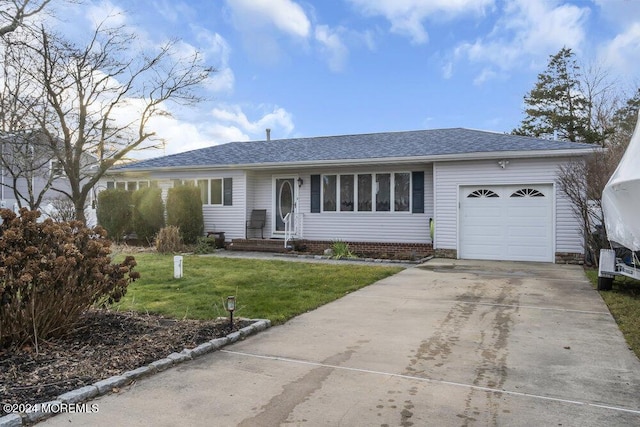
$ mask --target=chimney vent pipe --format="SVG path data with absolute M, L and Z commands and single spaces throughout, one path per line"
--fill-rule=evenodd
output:
M 266 130 L 266 140 L 269 141 L 271 140 L 271 130 L 272 129 L 268 128 Z

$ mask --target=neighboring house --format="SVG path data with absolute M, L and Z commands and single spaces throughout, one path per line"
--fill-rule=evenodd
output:
M 40 140 L 36 132 L 0 132 L 0 208 L 7 208 L 17 212 L 19 207 L 27 207 L 41 197 L 39 208 L 44 217 L 51 215 L 55 217 L 57 209 L 63 206 L 60 202 L 70 200 L 58 190 L 70 192 L 70 184 L 61 165 L 44 142 Z M 95 224 L 95 211 L 87 207 L 87 224 Z M 83 154 L 87 165 L 95 163 L 95 158 L 87 154 Z M 89 203 L 94 199 L 92 194 Z
M 459 128 L 230 143 L 142 161 L 111 170 L 105 178 L 107 187 L 136 188 L 141 185 L 157 185 L 165 191 L 172 186 L 187 183 L 201 187 L 206 231 L 224 231 L 228 240 L 260 236 L 260 231 L 250 230 L 246 236 L 245 224 L 254 209 L 267 209 L 265 236 L 272 239 L 292 238 L 309 249 L 320 251 L 336 240 L 347 241 L 354 250 L 421 256 L 435 251 L 436 255 L 459 258 L 559 262 L 580 262 L 583 258 L 583 236 L 569 201 L 558 187 L 557 176 L 560 164 L 591 154 L 593 147 L 586 144 L 547 140 Z M 430 219 L 435 221 L 432 242 Z

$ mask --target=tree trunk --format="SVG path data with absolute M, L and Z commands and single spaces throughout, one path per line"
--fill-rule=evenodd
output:
M 83 200 L 76 200 L 75 203 L 75 219 L 82 222 L 82 223 L 86 224 L 86 220 L 84 206 L 84 198 L 81 199 Z

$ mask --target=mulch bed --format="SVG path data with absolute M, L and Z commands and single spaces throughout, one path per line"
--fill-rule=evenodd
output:
M 228 321 L 218 321 L 174 320 L 155 315 L 101 310 L 91 310 L 84 315 L 79 328 L 66 337 L 39 344 L 38 352 L 31 346 L 15 349 L 0 349 L 0 416 L 6 415 L 1 408 L 2 404 L 32 404 L 50 401 L 59 395 L 72 390 L 145 365 L 187 348 L 192 348 L 211 339 L 225 336 L 230 333 Z M 234 331 L 250 325 L 250 321 L 241 320 L 234 322 Z

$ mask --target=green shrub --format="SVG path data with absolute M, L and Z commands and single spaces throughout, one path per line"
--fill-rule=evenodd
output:
M 218 246 L 215 237 L 199 237 L 197 240 L 196 245 L 194 249 L 194 253 L 199 254 L 204 254 L 213 253 Z
M 167 200 L 167 224 L 179 227 L 182 239 L 185 244 L 191 244 L 196 243 L 197 239 L 203 235 L 204 227 L 200 189 L 193 186 L 180 186 L 169 189 Z
M 347 243 L 342 241 L 334 241 L 331 248 L 333 253 L 333 258 L 337 259 L 348 258 L 357 258 L 351 251 Z
M 174 226 L 168 226 L 161 229 L 158 234 L 156 238 L 156 250 L 160 253 L 174 253 L 181 252 L 183 246 L 179 228 Z
M 71 330 L 77 323 L 81 314 L 92 305 L 103 305 L 118 301 L 125 294 L 129 283 L 140 276 L 132 270 L 136 264 L 133 257 L 128 257 L 120 264 L 112 264 L 109 256 L 111 242 L 107 239 L 105 230 L 100 227 L 89 229 L 79 221 L 57 222 L 47 219 L 38 224 L 39 212 L 23 209 L 18 216 L 10 210 L 1 208 L 0 241 L 0 334 L 0 348 L 28 343 L 35 344 L 37 350 L 39 341 L 63 335 Z
M 164 215 L 164 206 L 161 195 L 161 189 L 157 188 L 147 187 L 139 189 L 132 194 L 133 213 L 132 214 L 132 227 L 139 240 L 150 243 L 165 224 Z
M 109 237 L 116 242 L 120 242 L 126 234 L 131 232 L 132 207 L 131 192 L 121 189 L 109 189 L 100 192 L 98 195 L 98 201 L 96 213 L 98 224 L 104 228 L 107 232 Z

